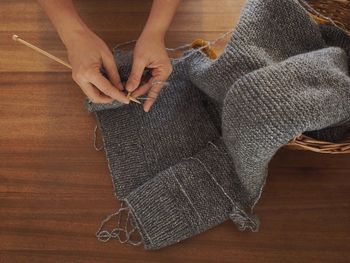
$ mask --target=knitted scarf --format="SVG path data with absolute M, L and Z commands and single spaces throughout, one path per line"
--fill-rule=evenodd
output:
M 175 243 L 203 232 L 230 219 L 241 229 L 258 230 L 259 221 L 253 210 L 261 195 L 266 179 L 269 162 L 277 150 L 301 133 L 306 133 L 315 138 L 333 141 L 339 140 L 350 127 L 350 80 L 348 67 L 350 59 L 350 40 L 347 34 L 336 27 L 316 24 L 303 7 L 295 0 L 249 0 L 242 12 L 240 19 L 224 51 L 218 59 L 212 60 L 198 50 L 190 50 L 184 57 L 173 61 L 174 70 L 168 81 L 169 85 L 163 90 L 149 113 L 143 112 L 142 107 L 136 104 L 124 105 L 117 103 L 107 105 L 87 103 L 88 110 L 95 112 L 103 136 L 104 146 L 117 198 L 125 203 L 132 223 L 141 236 L 145 249 L 158 249 Z M 115 52 L 121 77 L 127 79 L 132 63 L 132 55 Z M 114 232 L 115 238 L 120 230 L 116 228 Z M 100 237 L 108 237 L 104 231 Z

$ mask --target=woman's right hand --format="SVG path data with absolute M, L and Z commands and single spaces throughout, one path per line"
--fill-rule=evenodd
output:
M 68 52 L 68 57 L 72 67 L 72 76 L 74 80 L 91 101 L 95 103 L 110 103 L 115 100 L 123 103 L 128 104 L 129 100 L 122 90 L 124 89 L 119 76 L 113 56 L 107 45 L 94 33 L 88 29 L 86 29 L 79 31 L 75 31 L 65 42 Z M 104 77 L 99 70 L 103 67 L 106 70 L 109 80 Z

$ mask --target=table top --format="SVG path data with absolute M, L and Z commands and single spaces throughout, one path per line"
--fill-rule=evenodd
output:
M 350 169 L 350 155 L 330 155 L 282 149 L 272 160 L 266 186 L 262 197 L 255 210 L 262 222 L 260 232 L 241 232 L 229 221 L 207 232 L 173 246 L 157 251 L 146 251 L 142 248 L 118 243 L 114 240 L 108 243 L 97 242 L 95 233 L 102 219 L 120 206 L 115 198 L 104 152 L 96 152 L 93 146 L 94 117 L 83 106 L 85 97 L 71 78 L 71 74 L 66 68 L 22 46 L 12 43 L 11 34 L 16 34 L 63 59 L 67 59 L 64 47 L 44 14 L 35 1 L 19 1 L 2 0 L 0 4 L 0 225 L 0 262 L 257 262 L 350 262 L 350 256 Z M 171 47 L 190 42 L 196 38 L 213 39 L 231 28 L 237 20 L 244 0 L 187 0 L 182 3 L 168 34 L 167 43 Z M 115 44 L 136 38 L 146 20 L 151 1 L 133 0 L 116 1 L 79 0 L 77 6 L 83 18 L 111 47 Z

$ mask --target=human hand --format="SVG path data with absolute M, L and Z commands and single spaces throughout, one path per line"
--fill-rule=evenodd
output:
M 123 89 L 113 56 L 106 44 L 95 34 L 87 29 L 77 32 L 75 32 L 73 36 L 70 36 L 68 41 L 65 42 L 68 52 L 68 57 L 72 67 L 72 76 L 74 80 L 91 101 L 95 103 L 110 103 L 116 100 L 123 103 L 128 104 L 129 100 L 122 91 Z M 102 64 L 108 76 L 109 80 L 102 75 L 100 71 Z
M 143 32 L 137 42 L 134 51 L 132 69 L 125 88 L 130 92 L 132 92 L 131 96 L 135 98 L 148 92 L 148 97 L 143 106 L 144 111 L 148 112 L 155 101 L 159 93 L 164 86 L 163 81 L 164 83 L 172 72 L 172 66 L 166 50 L 163 37 L 158 34 L 154 34 L 147 32 Z M 142 75 L 145 69 L 146 68 L 150 69 L 152 77 L 150 78 L 148 82 L 139 87 Z

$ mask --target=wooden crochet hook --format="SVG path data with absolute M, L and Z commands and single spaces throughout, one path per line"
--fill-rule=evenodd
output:
M 70 69 L 72 69 L 71 65 L 57 57 L 49 53 L 22 39 L 17 35 L 13 35 L 12 38 L 15 42 L 18 42 L 45 56 L 61 64 Z M 130 95 L 131 94 L 130 91 L 127 95 L 127 98 L 131 101 L 141 104 L 141 102 Z

